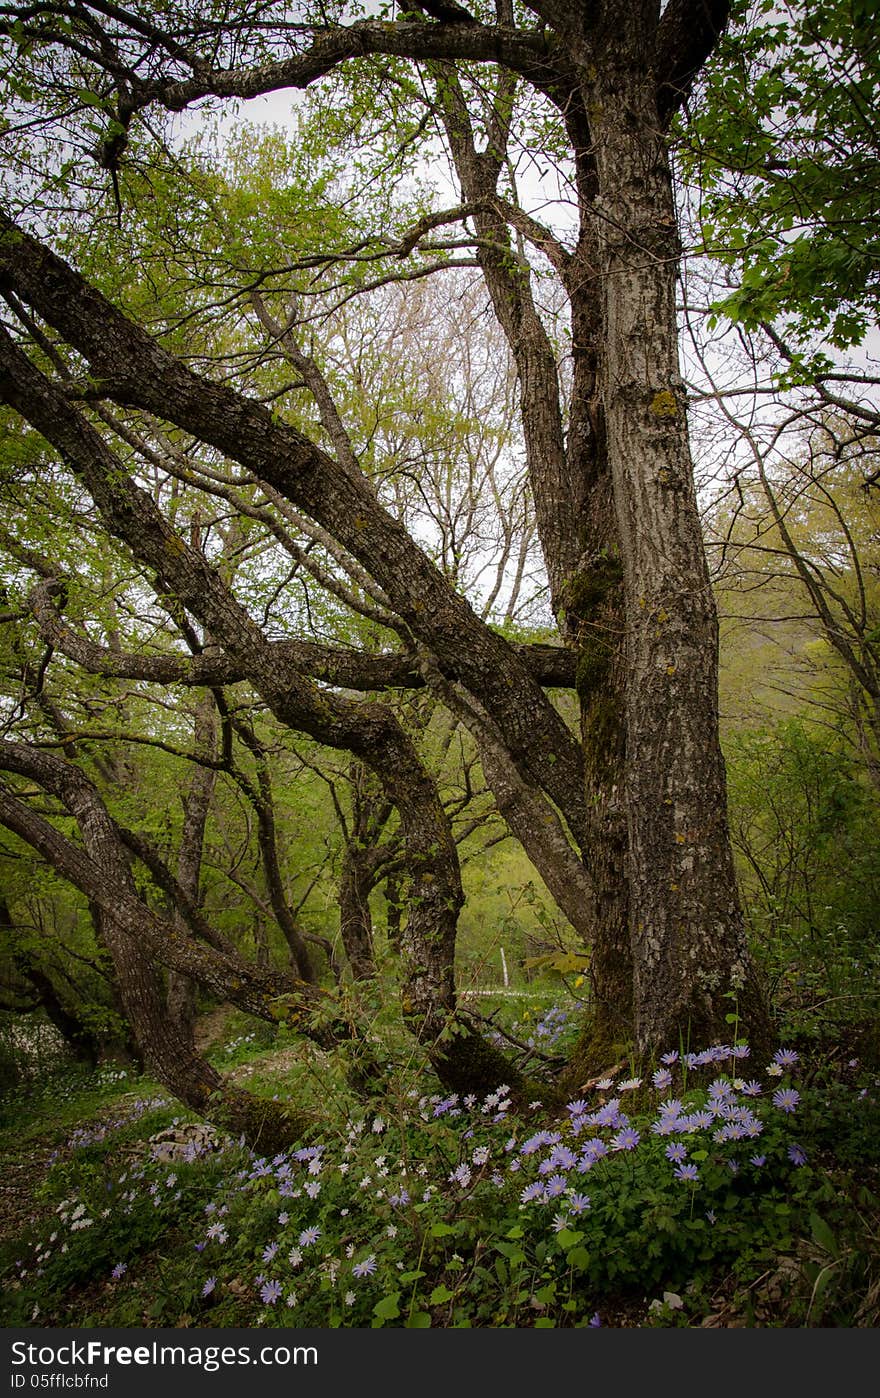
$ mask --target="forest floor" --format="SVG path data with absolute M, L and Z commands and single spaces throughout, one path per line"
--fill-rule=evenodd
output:
M 119 1313 L 119 1288 L 109 1277 L 117 1253 L 100 1254 L 93 1269 L 84 1268 L 26 1315 L 16 1303 L 34 1286 L 34 1258 L 55 1235 L 63 1199 L 84 1197 L 97 1180 L 110 1180 L 149 1161 L 158 1136 L 188 1119 L 156 1083 L 110 1067 L 93 1075 L 38 1084 L 0 1099 L 0 1287 L 7 1294 L 2 1324 L 171 1326 L 255 1324 L 243 1314 L 233 1319 L 199 1301 L 201 1282 L 179 1302 L 174 1299 L 175 1280 L 160 1305 L 155 1297 L 169 1270 L 193 1273 L 187 1215 L 164 1233 L 147 1238 L 129 1277 L 130 1311 Z M 855 1136 L 845 1172 L 830 1150 L 821 1163 L 839 1198 L 829 1208 L 845 1207 L 864 1233 L 864 1251 L 857 1254 L 850 1239 L 824 1234 L 821 1217 L 785 1250 L 768 1249 L 766 1259 L 746 1275 L 734 1265 L 702 1276 L 699 1306 L 661 1288 L 659 1295 L 605 1294 L 602 1304 L 602 1324 L 610 1327 L 787 1328 L 810 1323 L 811 1289 L 846 1280 L 854 1320 L 829 1323 L 880 1327 L 880 1164 L 873 1129 L 866 1118 L 863 1135 Z M 304 1067 L 298 1047 L 261 1045 L 248 1036 L 233 1037 L 235 1025 L 223 1011 L 205 1017 L 199 1026 L 200 1048 L 213 1053 L 231 1080 L 268 1095 Z M 234 1305 L 234 1280 L 225 1283 L 226 1305 Z

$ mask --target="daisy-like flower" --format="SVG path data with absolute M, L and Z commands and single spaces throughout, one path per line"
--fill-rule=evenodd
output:
M 551 1165 L 559 1169 L 564 1170 L 570 1169 L 574 1167 L 576 1163 L 576 1156 L 568 1147 L 561 1145 L 557 1145 L 552 1152 L 549 1158 Z
M 201 1296 L 205 1297 L 210 1296 L 214 1291 L 216 1284 L 216 1277 L 209 1277 L 206 1280 L 202 1288 Z
M 605 1077 L 595 1083 L 596 1089 L 602 1091 L 609 1090 L 612 1086 L 613 1078 L 609 1077 Z
M 627 1091 L 634 1090 L 641 1086 L 642 1082 L 642 1078 L 630 1078 L 617 1083 L 618 1091 Z
M 299 1248 L 296 1247 L 291 1249 L 288 1255 L 288 1259 L 291 1266 L 295 1268 L 302 1264 L 303 1254 Z
M 280 1226 L 286 1225 L 289 1220 L 289 1215 L 285 1212 L 281 1212 L 278 1216 L 278 1222 Z
M 773 1095 L 773 1105 L 785 1113 L 790 1114 L 794 1112 L 800 1099 L 800 1095 L 797 1090 L 790 1088 L 784 1088 L 776 1091 Z
M 671 1066 L 678 1062 L 679 1058 L 679 1053 L 676 1049 L 660 1056 L 660 1060 L 664 1065 Z
M 473 1151 L 472 1158 L 473 1164 L 478 1167 L 486 1164 L 490 1156 L 490 1151 L 488 1146 L 480 1146 Z
M 799 1167 L 803 1165 L 807 1162 L 807 1154 L 799 1144 L 794 1143 L 789 1146 L 787 1151 L 788 1157 L 794 1165 Z
M 762 1090 L 762 1086 L 760 1082 L 756 1080 L 749 1080 L 742 1083 L 740 1090 L 743 1095 L 751 1097 L 761 1095 Z
M 681 1163 L 686 1159 L 687 1153 L 687 1149 L 685 1145 L 679 1142 L 669 1144 L 665 1149 L 665 1155 L 667 1159 L 676 1163 Z
M 769 1077 L 779 1077 L 783 1075 L 783 1069 L 782 1065 L 774 1061 L 767 1065 L 766 1071 Z
M 520 1197 L 520 1201 L 524 1204 L 530 1203 L 542 1197 L 544 1192 L 542 1183 L 537 1181 L 524 1188 L 521 1192 Z
M 661 1091 L 666 1089 L 671 1086 L 672 1080 L 672 1075 L 668 1068 L 660 1068 L 655 1071 L 652 1076 L 652 1081 L 655 1088 Z
M 288 1308 L 292 1308 L 296 1306 L 297 1302 L 297 1293 L 293 1291 L 287 1295 L 285 1303 Z
M 472 1175 L 468 1164 L 462 1163 L 451 1172 L 448 1177 L 450 1183 L 458 1183 L 463 1189 L 469 1185 Z
M 754 1154 L 750 1159 L 750 1163 L 757 1168 L 763 1167 L 766 1162 L 766 1156 L 761 1154 Z
M 564 1214 L 558 1213 L 554 1215 L 552 1226 L 554 1233 L 559 1233 L 568 1227 L 568 1219 Z
M 633 1128 L 627 1127 L 616 1133 L 611 1142 L 611 1148 L 615 1150 L 620 1150 L 629 1151 L 634 1149 L 638 1146 L 640 1139 L 640 1133 Z
M 602 1324 L 601 1318 L 598 1312 L 595 1312 L 592 1316 L 588 1323 L 588 1328 L 601 1328 Z
M 796 1051 L 788 1048 L 780 1048 L 773 1056 L 773 1063 L 778 1065 L 783 1068 L 787 1068 L 795 1066 L 799 1060 L 799 1056 Z
M 564 1193 L 567 1187 L 567 1180 L 563 1175 L 557 1174 L 548 1179 L 544 1188 L 544 1198 L 548 1200 L 559 1197 Z
M 315 1244 L 321 1236 L 321 1231 L 319 1227 L 315 1226 L 311 1226 L 300 1233 L 298 1241 L 301 1249 Z
M 578 1099 L 568 1103 L 566 1108 L 572 1117 L 576 1117 L 585 1113 L 588 1109 L 587 1103 L 582 1099 Z
M 680 1164 L 673 1173 L 675 1178 L 682 1181 L 691 1182 L 696 1182 L 699 1178 L 699 1172 L 696 1165 L 688 1163 L 689 1164 Z
M 278 1250 L 278 1243 L 269 1243 L 264 1249 L 262 1255 L 262 1260 L 267 1263 L 271 1262 L 274 1258 Z
M 573 1193 L 570 1198 L 568 1206 L 571 1214 L 578 1216 L 591 1208 L 590 1197 L 579 1193 Z
M 278 1301 L 282 1293 L 282 1286 L 280 1282 L 274 1280 L 265 1282 L 260 1289 L 260 1297 L 264 1304 L 273 1305 Z
M 313 1200 L 317 1197 L 321 1190 L 321 1182 L 318 1180 L 307 1180 L 303 1187 L 304 1192 Z
M 115 1265 L 111 1272 L 111 1279 L 118 1280 L 127 1272 L 127 1263 L 121 1262 Z
M 365 1277 L 373 1275 L 377 1269 L 376 1257 L 372 1254 L 360 1262 L 356 1263 L 352 1269 L 352 1273 L 355 1278 L 361 1279 Z
M 349 1307 L 354 1306 L 356 1299 L 356 1295 L 354 1291 L 348 1290 L 344 1296 L 344 1304 Z

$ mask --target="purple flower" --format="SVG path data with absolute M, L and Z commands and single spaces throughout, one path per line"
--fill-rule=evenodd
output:
M 282 1292 L 282 1286 L 280 1282 L 272 1280 L 267 1282 L 261 1287 L 260 1294 L 261 1300 L 266 1304 L 273 1305 L 280 1299 Z
M 300 1247 L 306 1247 L 312 1245 L 317 1242 L 321 1235 L 321 1230 L 315 1225 L 304 1230 L 300 1233 L 298 1241 Z
M 111 1279 L 118 1280 L 127 1272 L 127 1263 L 121 1262 L 115 1265 L 111 1273 Z
M 267 1263 L 271 1262 L 274 1258 L 278 1250 L 278 1243 L 270 1243 L 264 1249 L 262 1255 L 262 1260 Z
M 762 1090 L 762 1086 L 760 1082 L 756 1080 L 750 1080 L 743 1083 L 741 1091 L 746 1096 L 757 1096 L 761 1094 Z
M 796 1167 L 803 1166 L 807 1161 L 807 1154 L 799 1144 L 795 1143 L 789 1146 L 787 1151 L 788 1157 Z
M 527 1186 L 521 1191 L 520 1198 L 521 1202 L 525 1204 L 542 1197 L 544 1192 L 542 1182 L 536 1181 Z
M 557 1145 L 554 1149 L 549 1158 L 551 1165 L 563 1170 L 569 1169 L 573 1168 L 576 1163 L 576 1157 L 570 1149 L 562 1145 Z
M 595 1312 L 588 1323 L 588 1328 L 599 1328 L 602 1326 L 602 1322 L 599 1313 Z
M 766 1156 L 759 1154 L 754 1154 L 750 1159 L 750 1163 L 757 1168 L 763 1167 L 766 1162 Z
M 773 1056 L 773 1062 L 783 1068 L 795 1066 L 799 1060 L 799 1056 L 797 1052 L 791 1049 L 785 1048 L 780 1048 Z
M 639 1143 L 640 1139 L 640 1134 L 637 1130 L 628 1127 L 618 1132 L 612 1139 L 611 1144 L 612 1149 L 628 1151 L 635 1149 Z
M 687 1153 L 687 1149 L 685 1145 L 680 1142 L 668 1144 L 665 1150 L 665 1155 L 667 1159 L 676 1163 L 681 1163 L 686 1159 Z
M 793 1113 L 800 1099 L 800 1094 L 794 1088 L 784 1088 L 776 1091 L 773 1095 L 773 1105 L 788 1114 Z
M 202 1289 L 202 1297 L 208 1297 L 214 1291 L 216 1284 L 216 1277 L 209 1277 L 205 1282 Z
M 673 1050 L 665 1054 L 661 1055 L 660 1061 L 667 1066 L 671 1066 L 678 1062 L 679 1054 L 677 1050 Z
M 549 1200 L 558 1197 L 564 1193 L 567 1187 L 567 1180 L 563 1175 L 555 1174 L 546 1183 L 544 1191 L 544 1199 Z
M 655 1070 L 652 1076 L 652 1081 L 656 1089 L 660 1090 L 664 1090 L 671 1086 L 672 1080 L 672 1073 L 666 1068 Z
M 570 1212 L 576 1216 L 581 1214 L 590 1208 L 590 1197 L 579 1193 L 575 1193 L 570 1196 L 569 1205 Z
M 733 1045 L 731 1049 L 731 1056 L 735 1059 L 744 1059 L 750 1056 L 750 1049 L 748 1045 L 744 1044 Z
M 353 1276 L 359 1279 L 373 1275 L 377 1269 L 376 1257 L 372 1254 L 354 1265 L 352 1270 Z
M 688 1163 L 689 1164 L 680 1164 L 673 1173 L 675 1178 L 682 1181 L 691 1182 L 696 1182 L 699 1178 L 699 1172 L 696 1165 Z

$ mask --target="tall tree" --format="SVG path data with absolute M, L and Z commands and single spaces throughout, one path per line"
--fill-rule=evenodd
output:
M 16 324 L 2 335 L 0 393 L 48 441 L 94 502 L 101 524 L 211 636 L 235 678 L 246 678 L 278 721 L 366 762 L 399 816 L 406 866 L 406 1014 L 452 1083 L 490 1081 L 502 1071 L 497 1054 L 456 1019 L 452 955 L 461 890 L 447 818 L 425 766 L 389 707 L 316 684 L 307 651 L 269 639 L 252 608 L 186 540 L 140 480 L 157 431 L 183 441 L 185 454 L 236 465 L 237 480 L 259 491 L 262 516 L 276 538 L 291 507 L 337 565 L 341 557 L 421 678 L 439 676 L 458 693 L 492 782 L 515 784 L 530 826 L 555 822 L 582 855 L 595 888 L 592 975 L 598 1026 L 590 1051 L 600 1055 L 620 1029 L 633 1030 L 639 1051 L 723 1035 L 733 995 L 743 1024 L 762 1037 L 767 1012 L 748 957 L 731 856 L 717 714 L 717 624 L 700 533 L 677 344 L 675 296 L 679 241 L 666 131 L 725 27 L 726 3 L 601 0 L 587 6 L 543 2 L 520 12 L 501 0 L 496 10 L 409 5 L 397 19 L 245 8 L 234 21 L 212 8 L 64 6 L 45 12 L 10 6 L 11 73 L 22 106 L 41 105 L 37 79 L 53 74 L 43 115 L 76 146 L 99 118 L 98 164 L 110 174 L 120 224 L 126 220 L 125 158 L 149 160 L 148 122 L 199 103 L 335 82 L 351 66 L 362 89 L 357 133 L 379 165 L 395 143 L 409 150 L 429 119 L 443 129 L 461 189 L 456 209 L 428 209 L 396 238 L 377 227 L 356 230 L 341 209 L 313 245 L 287 247 L 279 229 L 271 257 L 241 257 L 228 296 L 251 307 L 278 344 L 305 317 L 296 301 L 286 326 L 263 300 L 266 287 L 312 295 L 320 266 L 354 267 L 350 295 L 366 265 L 383 281 L 410 255 L 412 277 L 449 264 L 450 247 L 472 250 L 517 370 L 524 444 L 553 610 L 580 662 L 583 731 L 579 742 L 539 685 L 535 663 L 483 620 L 405 528 L 345 430 L 325 374 L 297 340 L 291 357 L 315 401 L 320 427 L 284 410 L 281 382 L 257 402 L 241 367 L 249 352 L 193 368 L 179 296 L 172 316 L 165 288 L 112 283 L 112 298 L 52 250 L 41 219 L 11 208 L 0 224 L 0 285 Z M 577 224 L 568 237 L 545 226 L 517 202 L 512 149 L 529 150 L 536 138 L 546 159 L 560 161 Z M 536 255 L 546 258 L 568 303 L 568 367 L 562 372 L 536 287 Z M 134 673 L 138 658 L 91 655 L 105 673 Z M 33 193 L 38 173 L 19 157 L 18 177 Z M 202 307 L 210 286 L 193 287 L 194 307 Z M 70 125 L 64 103 L 90 116 Z M 167 677 L 183 678 L 189 666 L 178 659 Z M 435 233 L 458 222 L 457 239 Z M 38 205 L 54 197 L 42 182 Z

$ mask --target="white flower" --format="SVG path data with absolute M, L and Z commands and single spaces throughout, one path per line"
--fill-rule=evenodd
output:
M 386 1228 L 385 1232 L 387 1237 L 392 1239 L 396 1236 L 398 1231 L 395 1225 L 389 1224 Z
M 297 1293 L 294 1291 L 289 1293 L 286 1299 L 286 1306 L 289 1308 L 293 1308 L 297 1303 Z
M 356 1294 L 350 1290 L 345 1293 L 344 1300 L 345 1305 L 350 1307 L 354 1305 L 356 1300 Z
M 618 1085 L 618 1090 L 621 1091 L 633 1090 L 641 1086 L 642 1080 L 641 1078 L 634 1078 L 622 1081 Z
M 302 1251 L 295 1246 L 288 1255 L 288 1259 L 292 1267 L 296 1268 L 302 1263 L 303 1257 Z
M 480 1146 L 472 1153 L 472 1161 L 475 1166 L 483 1166 L 488 1160 L 491 1152 L 487 1146 Z
M 377 1116 L 374 1120 L 372 1126 L 372 1131 L 378 1134 L 385 1130 L 385 1124 L 381 1116 Z

